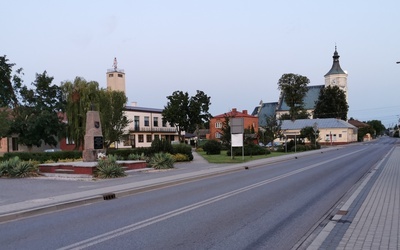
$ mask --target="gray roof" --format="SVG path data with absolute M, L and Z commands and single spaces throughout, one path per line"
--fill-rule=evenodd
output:
M 310 109 L 314 109 L 315 107 L 315 103 L 318 99 L 319 95 L 321 89 L 324 88 L 324 85 L 316 85 L 312 86 L 307 86 L 308 89 L 303 101 L 304 103 L 304 109 L 308 110 Z M 290 109 L 285 100 L 285 97 L 283 97 L 283 99 L 279 107 L 278 105 L 277 110 L 282 111 L 287 111 Z
M 346 74 L 341 68 L 340 66 L 339 59 L 340 56 L 339 56 L 335 46 L 335 51 L 333 57 L 333 64 L 331 69 L 330 70 L 325 76 L 335 74 Z
M 289 120 L 283 120 L 282 122 L 281 129 L 284 130 L 300 130 L 305 127 L 313 127 L 315 122 L 316 124 L 317 122 L 317 127 L 321 129 L 322 128 L 347 128 L 356 129 L 356 127 L 345 121 L 340 119 L 332 118 L 326 118 L 322 119 L 301 119 L 293 121 Z
M 146 112 L 153 113 L 162 113 L 163 109 L 151 108 L 144 107 L 130 106 L 125 106 L 125 110 L 128 111 Z
M 262 103 L 261 107 L 259 106 L 255 107 L 254 111 L 253 111 L 252 115 L 260 117 L 259 118 L 259 126 L 265 126 L 266 124 L 266 117 L 271 116 L 275 116 L 275 112 L 277 105 L 278 107 L 278 102 L 273 102 L 269 103 Z

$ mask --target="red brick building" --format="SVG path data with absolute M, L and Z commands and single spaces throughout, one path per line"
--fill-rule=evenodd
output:
M 237 110 L 238 109 L 234 108 L 232 110 L 226 113 L 215 116 L 210 120 L 210 124 L 209 128 L 210 132 L 208 136 L 206 137 L 209 139 L 215 139 L 219 140 L 222 134 L 222 130 L 223 124 L 225 121 L 225 117 L 234 118 L 243 118 L 244 124 L 244 129 L 248 129 L 252 130 L 252 128 L 257 135 L 258 131 L 258 118 L 257 116 L 253 116 L 248 114 L 247 110 L 243 110 L 242 112 L 237 111 Z

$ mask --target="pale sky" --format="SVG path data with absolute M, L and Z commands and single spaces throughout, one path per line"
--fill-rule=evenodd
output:
M 331 68 L 334 49 L 336 43 L 342 69 L 348 72 L 349 116 L 362 121 L 379 120 L 387 127 L 396 124 L 400 115 L 400 64 L 395 63 L 400 60 L 400 0 L 311 1 L 289 0 L 285 1 L 249 0 L 151 0 L 133 1 L 72 0 L 66 1 L 34 0 L 16 0 L 10 1 L 0 0 L 2 31 L 0 35 L 0 54 L 24 69 L 24 81 L 27 86 L 35 80 L 35 74 L 45 71 L 54 78 L 55 85 L 80 75 L 89 81 L 98 81 L 101 87 L 106 88 L 106 70 L 112 67 L 114 56 L 118 61 L 118 67 L 125 70 L 127 95 L 129 102 L 137 102 L 140 107 L 163 108 L 167 103 L 167 96 L 178 90 L 194 95 L 200 89 L 211 97 L 210 113 L 217 116 L 234 108 L 251 111 L 261 102 L 277 102 L 279 95 L 277 84 L 279 78 L 287 72 L 308 76 L 311 85 L 324 85 L 324 76 Z

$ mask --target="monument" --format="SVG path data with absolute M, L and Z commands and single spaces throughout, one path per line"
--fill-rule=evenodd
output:
M 103 146 L 103 138 L 101 125 L 99 112 L 92 109 L 86 113 L 86 127 L 84 139 L 84 148 L 82 157 L 84 162 L 92 162 L 97 161 L 97 157 L 99 153 L 105 153 Z

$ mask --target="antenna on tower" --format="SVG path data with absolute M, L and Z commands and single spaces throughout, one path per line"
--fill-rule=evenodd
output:
M 113 65 L 114 70 L 117 71 L 117 60 L 115 56 L 114 60 Z

